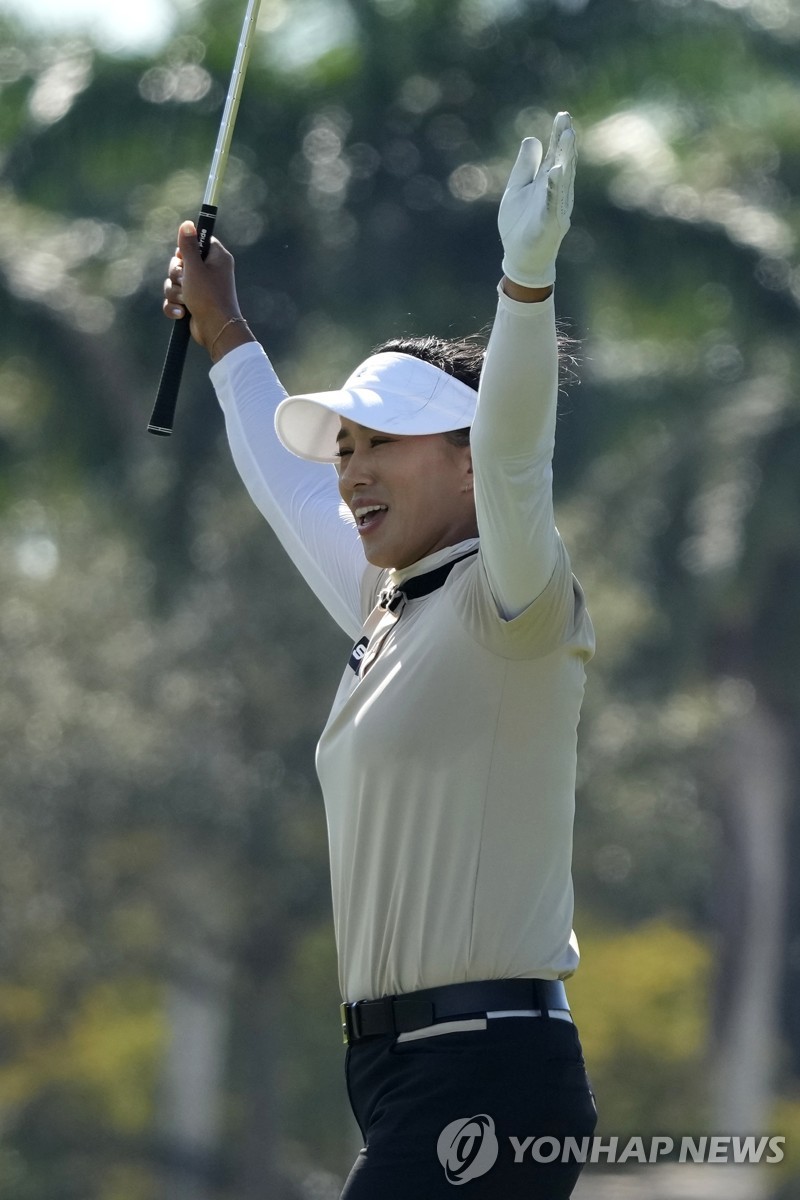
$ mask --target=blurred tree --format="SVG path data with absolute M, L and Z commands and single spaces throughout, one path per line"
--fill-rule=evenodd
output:
M 598 1136 L 641 1137 L 643 1107 L 647 1114 L 648 1128 L 679 1140 L 688 1130 L 710 1129 L 711 1112 L 702 1078 L 707 1070 L 710 952 L 698 937 L 661 919 L 643 922 L 619 934 L 596 926 L 587 913 L 579 912 L 580 924 L 591 951 L 570 984 L 570 1002 L 581 1032 L 581 1039 L 593 1087 L 600 1098 Z

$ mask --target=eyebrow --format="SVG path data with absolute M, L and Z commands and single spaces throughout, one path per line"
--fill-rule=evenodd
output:
M 338 433 L 335 440 L 337 445 L 344 439 L 351 436 L 349 431 L 345 428 L 341 428 Z

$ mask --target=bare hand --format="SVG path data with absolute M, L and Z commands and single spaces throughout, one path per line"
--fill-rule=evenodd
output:
M 163 312 L 171 320 L 184 319 L 187 309 L 191 314 L 190 332 L 193 338 L 210 352 L 216 337 L 230 319 L 241 317 L 235 282 L 233 257 L 216 238 L 212 238 L 207 259 L 202 261 L 195 225 L 187 220 L 181 225 L 175 254 L 170 262 L 168 276 L 164 284 Z M 235 325 L 234 329 L 245 330 L 245 325 Z

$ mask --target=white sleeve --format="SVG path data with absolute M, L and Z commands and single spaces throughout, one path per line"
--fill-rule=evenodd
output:
M 368 566 L 352 516 L 340 500 L 335 472 L 331 466 L 304 461 L 288 452 L 278 440 L 274 426 L 274 411 L 286 393 L 259 343 L 248 343 L 226 354 L 210 371 L 210 377 L 225 416 L 226 427 L 233 460 L 249 494 L 274 531 L 289 556 L 335 621 L 352 637 L 357 636 L 362 623 L 364 581 Z
M 537 304 L 514 301 L 499 289 L 498 308 L 482 371 L 477 412 L 471 435 L 476 505 L 482 557 L 491 590 L 501 615 L 509 621 L 522 612 L 545 590 L 557 565 L 560 539 L 553 519 L 552 474 L 558 383 L 558 354 L 553 297 Z

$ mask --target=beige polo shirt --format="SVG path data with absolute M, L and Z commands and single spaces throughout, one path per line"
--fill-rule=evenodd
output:
M 354 640 L 370 637 L 358 674 L 347 665 L 316 753 L 329 834 L 333 908 L 342 997 L 350 1001 L 468 980 L 523 977 L 564 978 L 577 967 L 571 865 L 578 721 L 594 636 L 583 595 L 553 521 L 551 463 L 555 433 L 557 370 L 553 304 L 522 305 L 501 297 L 487 357 L 472 438 L 479 539 L 446 549 L 400 572 L 384 572 L 366 564 L 352 519 L 342 513 L 332 469 L 295 459 L 278 444 L 270 418 L 284 393 L 260 347 L 248 345 L 225 356 L 210 373 L 222 405 L 234 460 L 251 494 L 317 595 Z M 480 552 L 456 565 L 440 590 L 408 602 L 399 618 L 374 607 L 381 587 L 431 570 L 479 544 Z
M 373 662 L 366 656 L 360 676 L 346 669 L 318 748 L 317 766 L 326 802 L 342 992 L 348 1001 L 472 979 L 567 976 L 576 968 L 577 954 L 571 935 L 573 902 L 571 864 L 577 725 L 584 688 L 584 664 L 592 649 L 592 634 L 582 595 L 563 549 L 551 580 L 541 597 L 516 619 L 505 623 L 497 614 L 480 556 L 457 563 L 441 590 L 409 602 L 399 619 L 388 613 L 379 620 L 371 636 L 382 644 Z M 462 543 L 416 565 L 429 570 L 469 548 Z

